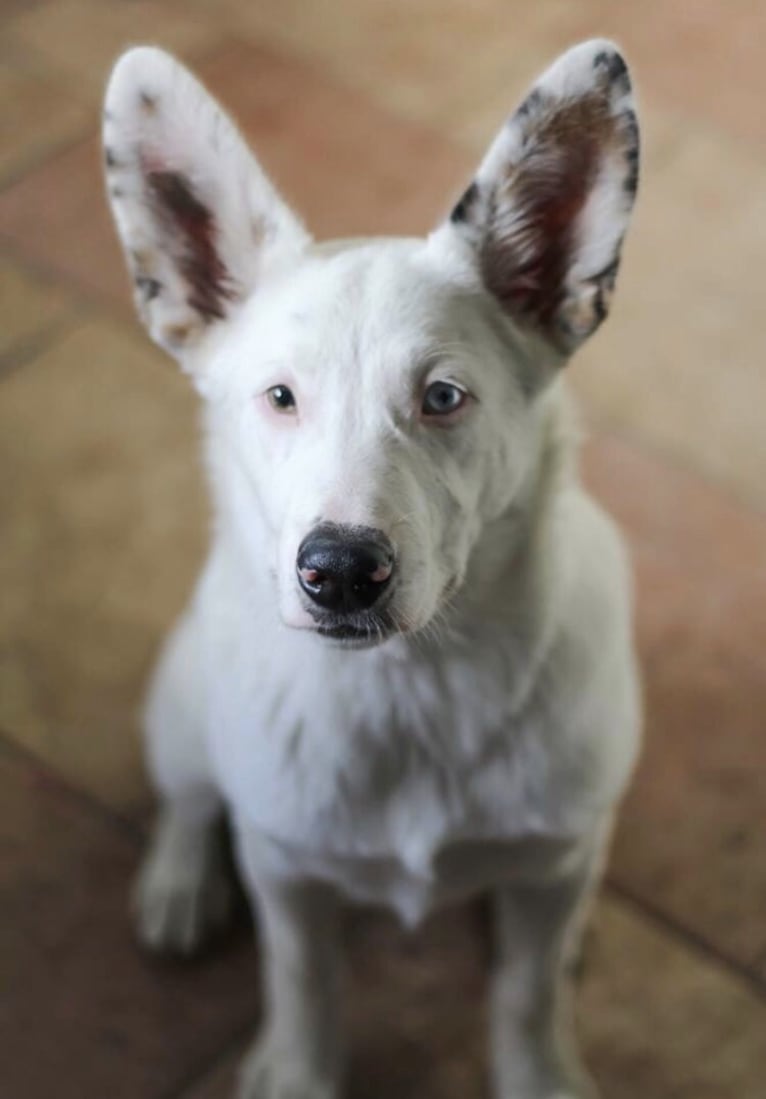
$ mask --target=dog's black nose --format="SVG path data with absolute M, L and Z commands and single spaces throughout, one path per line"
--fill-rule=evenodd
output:
M 379 599 L 389 586 L 394 568 L 394 551 L 389 539 L 380 531 L 366 527 L 348 527 L 328 523 L 320 525 L 310 532 L 300 545 L 297 557 L 297 570 L 300 586 L 315 604 L 330 612 L 346 614 L 367 610 Z

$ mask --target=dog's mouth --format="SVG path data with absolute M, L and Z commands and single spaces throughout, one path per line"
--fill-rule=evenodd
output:
M 371 648 L 381 644 L 399 631 L 393 620 L 387 615 L 376 615 L 372 616 L 356 616 L 350 620 L 339 619 L 316 622 L 315 631 L 319 636 L 344 648 Z
M 380 633 L 367 630 L 362 630 L 349 626 L 338 626 L 336 627 L 319 627 L 316 632 L 321 637 L 337 643 L 344 648 L 371 648 L 377 646 L 385 639 Z

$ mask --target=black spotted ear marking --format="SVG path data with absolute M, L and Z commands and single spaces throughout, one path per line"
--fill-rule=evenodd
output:
M 157 111 L 158 105 L 158 97 L 142 89 L 139 93 L 139 101 L 141 109 L 145 115 L 152 115 Z
M 623 184 L 626 195 L 631 203 L 635 200 L 638 188 L 639 180 L 640 146 L 640 134 L 637 116 L 634 110 L 626 108 L 622 120 L 622 127 L 624 138 L 624 155 L 627 168 Z
M 624 93 L 630 92 L 630 80 L 627 65 L 620 53 L 613 49 L 600 49 L 593 58 L 593 65 L 594 69 L 603 71 L 606 75 L 606 82 L 612 85 L 621 85 L 620 90 Z
M 449 219 L 455 224 L 463 223 L 469 220 L 472 209 L 478 198 L 479 191 L 477 183 L 474 181 L 469 186 L 453 209 Z
M 621 247 L 638 184 L 639 132 L 627 65 L 614 44 L 601 40 L 584 43 L 565 53 L 541 78 L 494 141 L 474 180 L 451 213 L 451 225 L 472 243 L 484 285 L 513 319 L 541 335 L 562 355 L 569 355 L 607 316 L 617 273 Z
M 517 120 L 523 123 L 528 116 L 533 115 L 540 110 L 544 99 L 542 90 L 538 88 L 533 88 L 527 95 L 520 106 L 517 110 L 516 115 Z
M 163 285 L 156 279 L 146 276 L 140 275 L 135 278 L 135 285 L 145 304 L 149 303 L 159 296 Z

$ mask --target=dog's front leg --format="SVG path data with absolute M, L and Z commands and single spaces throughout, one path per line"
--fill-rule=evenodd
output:
M 605 843 L 603 835 L 570 865 L 545 879 L 501 888 L 495 895 L 496 962 L 492 980 L 491 1026 L 491 1053 L 495 1099 L 594 1099 L 596 1092 L 580 1062 L 574 1039 L 571 996 L 571 963 L 577 956 L 588 903 L 599 875 Z
M 330 887 L 314 881 L 292 880 L 270 870 L 263 856 L 263 840 L 247 835 L 240 839 L 241 862 L 250 895 L 257 913 L 261 946 L 265 1016 L 261 1032 L 242 1066 L 237 1099 L 338 1099 L 342 1060 L 339 1015 L 339 986 L 341 973 L 338 898 Z

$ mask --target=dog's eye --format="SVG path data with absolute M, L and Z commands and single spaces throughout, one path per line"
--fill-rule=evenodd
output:
M 281 413 L 291 413 L 295 411 L 297 406 L 295 398 L 290 388 L 284 385 L 275 385 L 267 390 L 267 397 L 269 402 L 274 409 Z
M 456 385 L 442 381 L 435 381 L 428 386 L 424 394 L 421 409 L 422 414 L 427 417 L 446 416 L 459 410 L 465 403 L 468 397 L 467 393 Z

